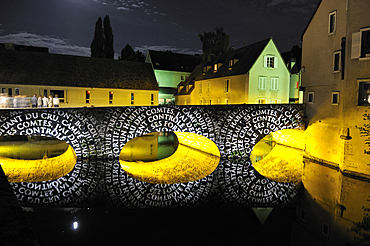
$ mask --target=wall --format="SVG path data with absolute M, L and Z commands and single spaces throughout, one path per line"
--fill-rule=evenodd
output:
M 66 142 L 72 146 L 78 158 L 75 166 L 71 172 L 65 176 L 57 179 L 37 182 L 10 183 L 22 205 L 87 206 L 107 206 L 134 207 L 138 208 L 192 206 L 208 203 L 219 203 L 259 207 L 289 205 L 298 194 L 299 185 L 291 183 L 280 183 L 267 179 L 254 170 L 249 157 L 254 145 L 268 133 L 282 129 L 304 129 L 303 105 L 235 105 L 231 106 L 182 106 L 93 108 L 63 108 L 11 110 L 0 110 L 0 135 L 43 135 L 55 137 Z M 221 154 L 221 161 L 213 173 L 201 179 L 191 182 L 165 185 L 147 183 L 133 178 L 122 170 L 118 159 L 121 149 L 129 140 L 147 133 L 169 131 L 192 132 L 203 136 L 215 142 Z

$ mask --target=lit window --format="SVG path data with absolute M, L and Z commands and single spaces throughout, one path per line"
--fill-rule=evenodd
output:
M 234 64 L 234 60 L 232 59 L 230 60 L 229 61 L 229 69 L 231 69 L 232 68 Z
M 266 88 L 267 81 L 267 77 L 264 77 L 260 76 L 259 78 L 258 89 L 261 90 L 265 90 Z
M 16 97 L 18 95 L 20 95 L 20 89 L 18 88 L 16 88 L 14 89 Z
M 332 92 L 332 99 L 331 101 L 332 105 L 338 105 L 339 103 L 339 92 Z
M 363 105 L 367 106 L 370 105 L 370 81 L 366 82 L 360 82 L 359 85 L 358 105 L 365 106 Z
M 50 94 L 53 96 L 58 95 L 59 101 L 60 103 L 64 103 L 65 101 L 65 95 L 64 90 L 50 90 Z
M 270 102 L 270 104 L 276 104 L 281 103 L 281 100 L 277 99 L 271 99 Z
M 255 101 L 259 104 L 266 104 L 266 99 L 258 99 Z
M 339 72 L 340 70 L 340 66 L 341 52 L 339 51 L 335 52 L 333 54 L 333 72 Z
M 112 104 L 113 102 L 113 93 L 111 90 L 109 93 L 109 104 Z
M 230 80 L 228 79 L 225 80 L 225 84 L 224 86 L 225 88 L 224 87 L 225 92 L 229 92 L 230 88 Z
M 330 34 L 334 34 L 336 30 L 336 11 L 332 12 L 329 15 L 329 22 L 328 33 Z
M 217 72 L 218 68 L 218 64 L 214 64 L 214 72 Z
M 90 91 L 86 91 L 86 103 L 90 103 Z
M 277 57 L 270 55 L 268 55 L 264 57 L 264 67 L 271 68 L 277 68 Z
M 271 90 L 278 90 L 279 84 L 279 78 L 271 78 Z
M 134 105 L 134 93 L 131 93 L 131 105 Z
M 308 98 L 307 103 L 312 104 L 313 104 L 314 100 L 314 92 L 308 92 Z
M 352 35 L 352 45 L 351 58 L 353 59 L 370 57 L 370 28 L 362 28 L 364 29 L 360 29 L 360 32 L 354 33 Z

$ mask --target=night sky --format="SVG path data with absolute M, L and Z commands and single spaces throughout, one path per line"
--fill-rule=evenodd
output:
M 269 37 L 273 38 L 281 52 L 288 51 L 294 45 L 300 45 L 300 37 L 310 18 L 319 0 L 185 0 L 60 0 L 2 0 L 0 10 L 0 43 L 11 43 L 44 47 L 48 47 L 51 53 L 90 56 L 90 46 L 94 33 L 95 23 L 99 17 L 110 16 L 114 37 L 114 48 L 117 57 L 126 44 L 130 44 L 134 49 L 142 51 L 146 55 L 147 49 L 160 50 L 172 50 L 173 52 L 190 54 L 201 53 L 201 44 L 198 34 L 215 30 L 215 27 L 223 27 L 225 32 L 231 35 L 230 45 L 237 49 Z

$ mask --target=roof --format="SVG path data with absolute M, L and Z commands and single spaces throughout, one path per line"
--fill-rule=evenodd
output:
M 165 51 L 167 52 L 160 51 L 148 50 L 148 55 L 146 56 L 149 56 L 154 69 L 159 70 L 176 71 L 183 72 L 187 72 L 191 73 L 195 67 L 199 64 L 201 60 L 200 56 L 182 54 L 174 53 L 170 51 Z
M 314 11 L 313 12 L 311 17 L 305 28 L 302 33 L 301 37 L 301 41 L 303 41 L 303 37 L 310 24 L 318 9 L 322 2 L 322 0 L 320 0 L 317 5 Z
M 190 75 L 185 84 L 193 85 L 195 80 L 196 81 L 204 80 L 223 77 L 230 76 L 240 75 L 249 73 L 250 70 L 260 55 L 272 38 L 266 39 L 247 46 L 229 52 L 224 55 L 215 58 L 215 63 L 222 62 L 225 64 L 220 66 L 216 74 L 212 69 L 208 69 L 207 73 L 203 75 L 203 66 L 212 66 L 209 64 L 201 64 L 196 67 Z M 227 62 L 234 59 L 239 59 L 230 70 L 229 68 Z M 187 94 L 184 88 L 176 95 L 185 95 Z
M 42 85 L 51 86 L 93 87 L 100 88 L 142 89 L 143 90 L 159 90 L 157 82 L 152 68 L 150 64 L 126 61 L 120 61 L 111 59 L 84 57 L 34 52 L 7 50 L 0 50 L 0 84 Z

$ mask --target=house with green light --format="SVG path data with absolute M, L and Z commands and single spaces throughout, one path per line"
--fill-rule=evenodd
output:
M 268 104 L 289 103 L 290 73 L 283 59 L 272 38 L 269 38 L 230 52 L 218 57 L 211 63 L 201 64 L 196 67 L 187 80 L 179 84 L 176 96 L 176 105 L 183 105 L 244 104 Z
M 174 53 L 170 51 L 165 52 L 161 51 L 148 50 L 146 58 L 146 63 L 150 63 L 152 65 L 159 88 L 159 104 L 175 104 L 175 99 L 174 95 L 177 91 L 177 87 L 179 83 L 185 81 L 187 77 L 191 74 L 195 67 L 199 64 L 201 60 L 200 56 Z

